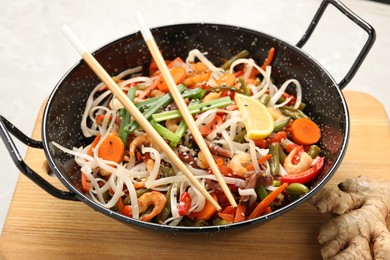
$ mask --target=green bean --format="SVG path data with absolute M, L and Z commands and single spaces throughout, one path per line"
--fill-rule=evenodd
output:
M 171 214 L 171 205 L 170 201 L 171 191 L 171 185 L 165 195 L 166 199 L 167 199 L 165 205 L 163 209 L 157 217 L 156 219 L 158 223 L 162 223 L 166 221 L 169 217 Z
M 240 86 L 240 88 L 239 88 L 242 92 L 244 95 L 249 96 L 250 96 L 251 93 L 250 92 L 248 88 L 245 83 L 245 79 L 243 78 L 239 78 Z
M 319 154 L 321 150 L 320 147 L 319 147 L 316 145 L 311 145 L 309 149 L 308 153 L 313 159 L 317 157 Z
M 161 177 L 165 178 L 168 177 L 176 176 L 176 174 L 173 168 L 171 167 L 160 166 L 160 169 Z
M 281 131 L 287 126 L 291 119 L 291 117 L 286 117 L 286 118 L 282 120 L 277 122 L 274 124 L 274 128 L 273 132 L 279 132 Z
M 282 164 L 284 164 L 285 159 L 287 156 L 285 152 L 284 153 L 283 149 L 281 145 L 279 145 L 279 162 Z
M 149 191 L 149 189 L 145 188 L 141 188 L 136 190 L 137 198 L 138 198 L 144 194 L 145 193 Z
M 295 119 L 302 118 L 310 118 L 305 114 L 301 111 L 302 110 L 291 108 L 293 107 L 283 106 L 285 107 L 281 107 L 280 110 L 284 115 L 291 117 Z
M 268 94 L 265 94 L 260 97 L 260 102 L 264 104 L 265 105 L 267 105 L 271 98 Z
M 288 194 L 295 195 L 302 195 L 306 194 L 309 190 L 309 188 L 303 184 L 299 183 L 292 183 L 287 186 L 287 190 Z
M 224 70 L 228 70 L 233 62 L 237 60 L 237 59 L 244 58 L 248 57 L 249 56 L 249 52 L 246 50 L 244 50 L 240 52 L 231 58 L 223 64 L 220 68 L 222 68 Z
M 243 143 L 245 142 L 245 137 L 247 133 L 246 130 L 243 130 L 237 134 L 234 138 L 233 140 L 234 142 Z
M 264 186 L 262 185 L 260 185 L 256 187 L 255 190 L 256 193 L 258 197 L 262 200 L 264 200 L 268 195 L 268 194 Z
M 202 220 L 195 221 L 187 217 L 183 217 L 179 224 L 180 225 L 196 227 L 204 226 L 208 226 L 208 223 L 206 221 Z
M 272 156 L 269 160 L 271 173 L 274 177 L 275 176 L 279 174 L 280 167 L 279 156 L 279 148 L 280 144 L 277 142 L 275 142 L 269 145 L 269 153 L 273 155 Z

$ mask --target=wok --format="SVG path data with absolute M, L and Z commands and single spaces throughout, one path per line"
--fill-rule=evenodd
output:
M 198 227 L 174 227 L 145 222 L 127 217 L 102 206 L 83 193 L 80 182 L 80 170 L 72 157 L 53 146 L 52 140 L 68 148 L 85 146 L 91 143 L 91 139 L 86 138 L 81 134 L 80 123 L 86 100 L 92 90 L 99 80 L 84 61 L 79 61 L 60 80 L 48 98 L 43 115 L 41 141 L 31 139 L 20 131 L 4 117 L 0 116 L 0 134 L 13 160 L 20 171 L 54 197 L 65 200 L 81 201 L 96 210 L 112 218 L 134 226 L 163 231 L 211 232 L 230 229 L 265 222 L 291 210 L 305 201 L 325 185 L 335 172 L 341 163 L 347 147 L 350 125 L 347 105 L 341 91 L 353 77 L 375 41 L 375 32 L 372 27 L 336 0 L 324 0 L 319 8 L 306 32 L 295 47 L 279 39 L 260 32 L 228 25 L 197 23 L 172 25 L 151 29 L 156 41 L 167 59 L 171 59 L 178 56 L 186 57 L 189 51 L 195 48 L 208 53 L 207 57 L 217 65 L 221 65 L 221 57 L 229 58 L 244 49 L 248 50 L 253 58 L 258 61 L 263 61 L 269 49 L 274 46 L 276 52 L 273 62 L 273 78 L 277 85 L 291 78 L 297 78 L 302 85 L 303 99 L 307 104 L 305 111 L 312 119 L 320 125 L 322 136 L 319 144 L 326 159 L 323 170 L 312 183 L 308 193 L 284 207 L 264 216 L 242 222 L 222 226 Z M 310 37 L 322 15 L 329 4 L 334 6 L 368 34 L 367 41 L 344 78 L 338 84 L 320 64 L 300 49 Z M 128 68 L 142 65 L 146 72 L 151 59 L 149 52 L 140 33 L 135 33 L 112 42 L 97 50 L 93 54 L 111 76 Z M 11 134 L 27 145 L 44 150 L 50 168 L 68 190 L 59 190 L 35 172 L 25 163 L 13 141 Z

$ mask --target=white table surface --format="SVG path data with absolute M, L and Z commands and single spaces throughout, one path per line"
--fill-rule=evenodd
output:
M 135 20 L 135 11 L 140 10 L 151 27 L 178 23 L 199 22 L 230 24 L 257 30 L 274 36 L 292 44 L 296 44 L 306 29 L 321 1 L 317 0 L 228 0 L 220 1 L 198 0 L 164 0 L 118 0 L 114 1 L 92 0 L 59 0 L 55 1 L 35 0 L 0 0 L 1 5 L 0 26 L 0 78 L 2 83 L 0 97 L 0 113 L 28 135 L 30 135 L 41 104 L 50 93 L 63 74 L 75 63 L 79 60 L 79 56 L 62 34 L 61 27 L 67 23 L 85 45 L 92 51 L 117 38 L 137 31 L 138 27 Z M 370 93 L 385 105 L 386 111 L 390 113 L 390 26 L 390 5 L 364 0 L 342 0 L 343 3 L 373 26 L 377 32 L 377 41 L 356 75 L 347 88 Z M 339 81 L 352 63 L 366 38 L 365 34 L 337 11 L 329 7 L 312 38 L 304 49 L 314 57 Z M 18 172 L 2 142 L 0 148 L 0 232 L 4 222 L 18 176 Z M 22 155 L 27 151 L 25 146 L 16 141 Z

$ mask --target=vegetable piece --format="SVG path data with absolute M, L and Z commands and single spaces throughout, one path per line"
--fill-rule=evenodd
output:
M 285 115 L 295 119 L 301 118 L 305 118 L 309 119 L 310 118 L 299 109 L 295 109 L 291 107 L 285 106 L 280 108 L 279 107 L 280 112 Z
M 175 83 L 178 84 L 182 82 L 185 78 L 186 76 L 186 72 L 185 68 L 181 67 L 175 67 L 170 70 L 170 72 L 172 76 Z M 157 88 L 161 91 L 166 93 L 169 92 L 169 89 L 162 75 L 161 74 L 157 80 Z
M 242 93 L 247 96 L 250 96 L 251 94 L 250 90 L 248 88 L 245 83 L 245 79 L 244 78 L 240 78 L 239 80 L 240 84 L 240 88 L 239 88 L 241 92 Z
M 318 126 L 315 122 L 309 119 L 303 118 L 299 118 L 301 119 L 296 119 L 293 123 L 291 127 L 291 132 L 293 141 L 299 144 L 304 145 L 310 145 L 318 142 L 321 136 L 320 128 Z
M 234 219 L 234 223 L 240 222 L 245 220 L 245 216 L 246 206 L 244 204 L 240 203 L 237 206 L 237 207 Z
M 324 259 L 388 259 L 390 255 L 390 234 L 386 222 L 390 207 L 390 181 L 380 178 L 370 178 L 365 176 L 355 178 L 346 180 L 334 186 L 325 186 L 309 200 L 309 203 L 316 207 L 320 213 L 330 213 L 333 217 L 321 227 L 318 237 L 318 240 L 322 247 L 321 254 Z
M 90 191 L 91 183 L 87 176 L 83 173 L 81 173 L 81 181 L 82 189 L 84 192 L 88 192 Z
M 158 123 L 154 120 L 150 120 L 150 123 L 157 132 L 164 138 L 172 142 L 177 144 L 180 141 L 180 137 L 175 133 Z
M 205 137 L 207 136 L 211 133 L 217 128 L 224 123 L 221 117 L 217 115 L 216 115 L 213 120 L 204 126 L 200 127 L 200 132 L 204 138 Z
M 275 121 L 273 132 L 276 133 L 281 131 L 284 130 L 284 129 L 289 123 L 291 119 L 290 117 L 286 117 L 286 118 L 280 121 L 276 122 Z
M 222 213 L 218 213 L 218 216 L 223 220 L 229 223 L 233 223 L 235 219 L 235 218 L 233 214 Z
M 263 200 L 259 203 L 249 216 L 247 220 L 252 219 L 261 216 L 268 206 L 274 201 L 277 196 L 283 192 L 288 185 L 287 183 L 283 183 L 283 184 L 273 191 Z
M 178 207 L 178 212 L 180 216 L 187 216 L 189 212 L 191 205 L 192 199 L 189 193 L 188 192 L 184 192 L 180 195 Z
M 127 132 L 125 129 L 126 126 L 130 123 L 131 117 L 130 113 L 124 108 L 122 108 L 119 113 L 123 114 L 122 115 L 119 131 L 119 136 L 123 142 L 123 143 L 127 143 L 127 139 L 129 134 Z M 128 91 L 128 97 L 131 102 L 133 102 L 135 97 L 136 89 L 137 88 L 130 88 Z
M 102 142 L 99 149 L 98 153 L 98 157 L 103 158 L 101 159 L 112 161 L 117 163 L 121 162 L 123 158 L 125 145 L 119 137 L 113 134 L 108 134 L 107 136 Z
M 274 128 L 274 121 L 272 115 L 268 112 L 267 107 L 258 100 L 251 98 L 251 97 L 236 93 L 234 97 L 247 132 L 247 137 L 253 139 L 262 139 L 268 137 L 272 132 Z
M 172 103 L 172 98 L 170 94 L 169 93 L 157 99 L 155 103 L 143 112 L 144 117 L 148 119 L 157 111 L 169 104 L 171 101 Z M 126 128 L 126 132 L 127 131 L 130 133 L 136 130 L 139 126 L 138 122 L 134 121 L 133 122 L 129 124 Z M 182 92 L 185 90 L 185 86 L 181 84 L 178 87 L 181 93 Z
M 264 63 L 261 67 L 263 70 L 266 70 L 266 67 L 271 64 L 274 57 L 275 52 L 275 48 L 272 47 L 269 51 L 268 56 L 266 59 Z
M 228 73 L 224 73 L 216 82 L 216 84 L 220 86 L 226 86 L 230 87 L 234 86 L 234 85 L 236 81 L 236 76 L 234 74 Z
M 265 163 L 266 161 L 271 159 L 273 155 L 271 154 L 267 154 L 257 160 L 257 163 L 260 165 Z M 253 164 L 250 165 L 245 168 L 249 171 L 253 171 L 254 169 L 254 168 Z
M 317 157 L 319 154 L 321 150 L 320 147 L 319 147 L 316 145 L 311 145 L 309 149 L 308 153 L 313 159 Z
M 191 212 L 188 217 L 195 221 L 202 220 L 206 221 L 210 219 L 216 211 L 216 210 L 209 201 L 206 201 L 204 208 L 201 211 L 197 212 Z M 217 196 L 216 193 L 211 193 L 210 195 L 212 196 L 214 200 L 218 202 Z
M 93 154 L 94 150 L 101 138 L 101 135 L 99 135 L 101 134 L 97 135 L 91 144 L 87 152 L 88 155 L 93 156 Z
M 324 157 L 319 157 L 318 155 L 314 161 L 314 163 L 311 168 L 305 171 L 298 174 L 288 174 L 281 177 L 280 182 L 283 183 L 290 183 L 288 184 L 295 183 L 300 183 L 304 184 L 312 180 L 318 175 L 322 168 L 324 164 Z
M 309 192 L 309 188 L 303 184 L 301 183 L 292 183 L 288 185 L 287 190 L 288 194 L 295 195 L 303 195 Z
M 270 170 L 272 175 L 275 176 L 279 174 L 280 167 L 280 163 L 279 152 L 280 145 L 278 142 L 274 142 L 269 145 L 269 151 L 272 156 L 269 160 L 268 160 L 270 164 Z
M 233 104 L 232 103 L 231 99 L 228 97 L 224 97 L 213 100 L 189 106 L 188 108 L 191 114 L 199 113 L 203 111 L 205 111 L 216 108 L 223 107 L 229 105 Z M 181 117 L 180 111 L 176 110 L 172 110 L 172 111 L 163 112 L 151 115 L 156 122 L 166 121 L 167 120 L 176 118 Z
M 243 58 L 245 58 L 249 56 L 249 52 L 246 50 L 244 50 L 240 52 L 225 62 L 220 68 L 222 68 L 224 70 L 228 70 L 233 62 L 238 59 Z

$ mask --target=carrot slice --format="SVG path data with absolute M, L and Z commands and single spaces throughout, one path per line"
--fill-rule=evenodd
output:
M 238 205 L 235 216 L 234 220 L 235 224 L 236 222 L 240 222 L 245 220 L 245 216 L 246 206 L 243 204 L 238 204 Z
M 264 199 L 259 203 L 249 216 L 248 219 L 252 219 L 261 216 L 269 205 L 275 200 L 278 195 L 284 191 L 284 190 L 288 185 L 287 183 L 283 183 L 283 184 L 273 191 Z
M 90 191 L 90 187 L 91 185 L 90 181 L 84 173 L 81 173 L 81 179 L 82 189 L 84 192 L 88 192 Z
M 98 153 L 99 157 L 105 160 L 113 161 L 117 163 L 118 163 L 123 159 L 124 151 L 125 146 L 122 140 L 118 136 L 111 134 L 109 134 L 103 141 L 100 146 Z
M 207 200 L 204 207 L 201 211 L 197 212 L 191 212 L 188 217 L 195 221 L 201 220 L 205 220 L 206 221 L 210 219 L 216 211 L 216 210 L 212 204 L 208 201 Z M 217 195 L 214 193 L 209 194 L 212 196 L 214 200 L 218 202 Z
M 235 84 L 236 80 L 236 78 L 235 74 L 225 73 L 227 74 L 224 74 L 216 81 L 217 85 L 222 85 L 231 87 Z
M 87 152 L 88 155 L 93 156 L 93 150 L 96 146 L 100 140 L 101 136 L 100 134 L 98 135 L 97 135 L 89 148 Z
M 234 215 L 232 214 L 222 213 L 218 213 L 218 215 L 221 219 L 226 221 L 230 223 L 233 223 L 234 221 Z
M 313 121 L 309 119 L 305 118 L 297 118 L 293 123 L 290 129 L 293 141 L 301 145 L 310 145 L 315 143 L 318 142 L 321 136 L 320 129 L 317 124 Z
M 170 70 L 170 72 L 176 84 L 181 83 L 186 77 L 186 69 L 182 67 L 175 67 Z M 161 74 L 158 79 L 157 86 L 157 87 L 160 91 L 167 92 L 165 93 L 169 92 L 169 89 L 165 81 L 162 76 Z

